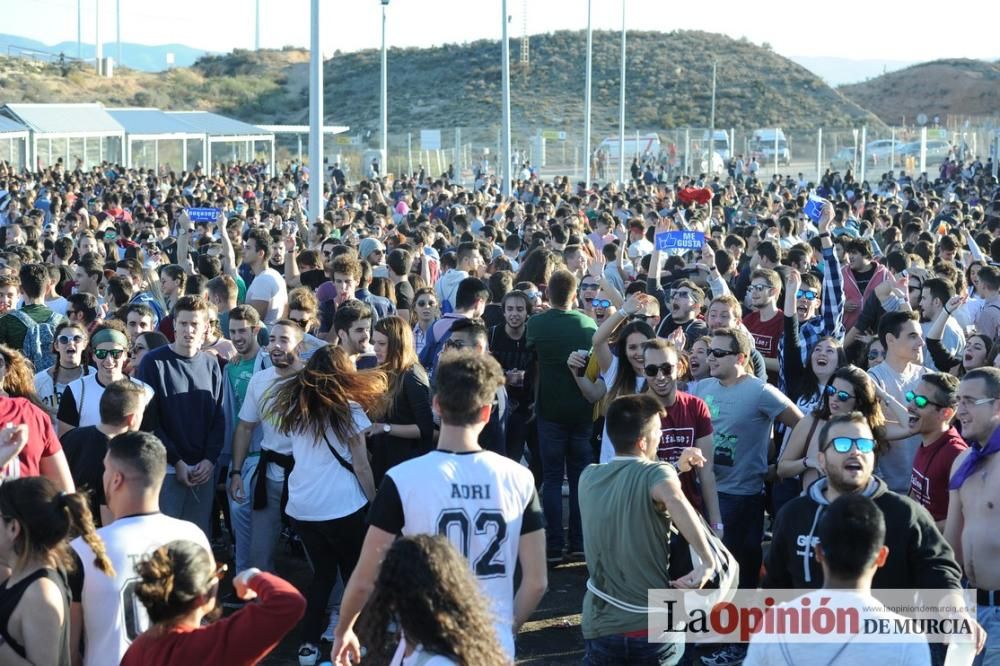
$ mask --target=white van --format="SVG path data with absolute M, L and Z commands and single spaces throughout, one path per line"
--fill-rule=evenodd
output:
M 710 134 L 710 130 L 706 130 L 703 135 L 704 150 L 708 151 L 710 136 L 714 136 L 714 150 L 722 160 L 728 160 L 731 154 L 731 149 L 729 135 L 725 130 L 719 129 L 715 129 L 714 134 Z
M 629 161 L 638 156 L 640 160 L 645 156 L 658 158 L 661 150 L 660 137 L 655 133 L 625 135 L 624 146 L 625 159 Z M 619 161 L 619 137 L 613 136 L 605 139 L 600 143 L 597 149 L 608 156 L 609 161 Z
M 781 128 L 768 128 L 755 130 L 750 141 L 750 154 L 757 156 L 758 160 L 765 164 L 774 162 L 776 149 L 775 144 L 777 144 L 777 156 L 779 164 L 784 165 L 790 164 L 790 150 L 785 136 Z

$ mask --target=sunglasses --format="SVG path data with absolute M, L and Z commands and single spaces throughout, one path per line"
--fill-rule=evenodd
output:
M 656 377 L 661 372 L 668 377 L 672 376 L 673 369 L 673 365 L 669 363 L 663 363 L 658 365 L 654 364 L 645 365 L 644 370 L 646 376 L 652 378 Z
M 828 385 L 825 387 L 825 391 L 828 396 L 836 396 L 841 402 L 845 402 L 850 399 L 854 398 L 855 396 L 850 394 L 845 391 L 835 389 L 832 385 Z
M 437 306 L 437 303 L 433 301 L 427 302 L 429 301 L 418 301 L 416 304 L 417 307 L 432 308 Z
M 813 290 L 801 290 L 801 289 L 796 292 L 796 298 L 804 298 L 810 301 L 817 299 L 817 293 Z
M 716 348 L 708 349 L 708 354 L 716 358 L 725 358 L 725 357 L 738 355 L 740 352 L 738 351 L 728 350 Z
M 607 309 L 612 305 L 611 301 L 607 299 L 601 299 L 593 298 L 589 299 L 592 307 L 597 308 L 602 308 Z
M 599 284 L 586 283 L 582 283 L 581 285 L 581 289 L 584 290 L 595 290 L 599 288 Z
M 769 285 L 756 284 L 754 285 L 749 285 L 751 290 L 759 293 L 773 288 Z
M 646 315 L 636 314 L 629 319 L 632 321 L 643 321 L 648 323 L 651 319 L 652 320 L 656 319 L 657 315 Z
M 109 354 L 116 360 L 120 359 L 125 353 L 125 349 L 95 349 L 93 353 L 98 359 L 102 360 L 106 359 Z
M 882 352 L 877 350 L 870 350 L 867 355 L 868 360 L 874 360 L 884 355 Z
M 461 340 L 457 340 L 452 338 L 445 342 L 445 347 L 451 349 L 463 349 L 466 345 L 465 341 Z
M 74 342 L 78 344 L 84 341 L 83 336 L 79 335 L 75 335 L 71 336 L 67 335 L 60 335 L 56 338 L 58 343 L 64 345 Z
M 915 392 L 911 390 L 906 392 L 905 397 L 906 402 L 915 404 L 918 408 L 923 409 L 929 404 L 942 408 L 947 407 L 951 405 L 946 405 L 935 402 L 922 395 L 915 394 Z
M 851 449 L 855 445 L 860 453 L 872 453 L 875 447 L 875 440 L 868 438 L 835 437 L 827 445 L 827 449 L 831 444 L 838 453 L 848 453 Z

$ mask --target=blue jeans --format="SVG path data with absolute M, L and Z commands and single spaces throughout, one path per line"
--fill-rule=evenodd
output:
M 587 666 L 672 666 L 678 663 L 684 651 L 684 645 L 676 643 L 651 643 L 642 637 L 630 637 L 622 635 L 613 635 L 592 639 L 585 639 L 585 653 L 583 663 Z
M 194 523 L 203 530 L 207 539 L 211 540 L 211 525 L 214 494 L 216 483 L 214 472 L 207 481 L 200 485 L 189 487 L 178 482 L 175 474 L 167 474 L 162 485 L 159 499 L 161 512 L 165 515 Z
M 982 653 L 976 656 L 973 666 L 1000 666 L 1000 606 L 979 606 L 977 612 L 977 620 L 987 634 L 986 643 Z
M 259 455 L 247 456 L 242 468 L 241 475 L 244 495 L 247 499 L 241 503 L 235 502 L 227 495 L 230 512 L 230 519 L 235 541 L 235 559 L 236 571 L 240 572 L 251 566 L 256 566 L 264 570 L 269 570 L 256 563 L 252 563 L 250 555 L 251 539 L 252 492 L 253 488 L 252 479 L 259 460 Z
M 739 589 L 753 589 L 757 587 L 762 560 L 762 549 L 764 506 L 764 496 L 760 494 L 751 496 L 734 495 L 718 492 L 718 498 L 722 522 L 724 527 L 723 542 L 740 565 Z
M 551 555 L 560 555 L 565 544 L 563 527 L 562 486 L 564 476 L 568 478 L 569 488 L 569 525 L 568 532 L 569 550 L 583 552 L 582 527 L 577 493 L 580 474 L 592 460 L 590 441 L 592 426 L 591 422 L 570 425 L 555 423 L 538 417 L 537 422 L 539 445 L 541 456 L 543 480 L 542 489 L 542 503 L 546 526 L 547 551 Z

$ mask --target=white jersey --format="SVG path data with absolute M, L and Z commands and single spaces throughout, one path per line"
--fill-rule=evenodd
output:
M 95 567 L 93 550 L 80 538 L 73 539 L 71 545 L 81 560 L 83 580 L 81 599 L 85 636 L 84 666 L 110 666 L 119 664 L 132 641 L 148 628 L 150 623 L 145 608 L 132 592 L 139 579 L 134 569 L 135 564 L 146 554 L 172 541 L 185 540 L 195 542 L 211 553 L 211 548 L 203 531 L 196 524 L 157 513 L 122 518 L 96 531 L 104 543 L 115 574 L 112 579 Z
M 454 546 L 466 557 L 484 592 L 493 602 L 492 610 L 499 642 L 513 659 L 514 654 L 513 625 L 514 576 L 520 536 L 541 528 L 542 521 L 532 474 L 518 463 L 490 451 L 459 453 L 437 450 L 390 468 L 387 473 L 398 494 L 397 515 L 401 507 L 402 525 L 391 525 L 382 509 L 397 502 L 384 481 L 372 508 L 370 520 L 373 525 L 402 535 L 425 534 L 445 534 Z
M 56 416 L 62 395 L 69 382 L 62 382 L 54 383 L 51 368 L 37 373 L 34 378 L 35 391 L 38 397 L 45 406 L 46 410 L 50 415 L 54 426 L 56 425 Z M 93 369 L 88 369 L 88 372 L 93 372 Z

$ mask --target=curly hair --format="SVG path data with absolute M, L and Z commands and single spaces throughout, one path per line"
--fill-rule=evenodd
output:
M 855 402 L 854 411 L 861 413 L 866 417 L 868 424 L 876 438 L 878 454 L 885 454 L 889 449 L 889 443 L 886 433 L 886 420 L 881 405 L 876 394 L 873 381 L 865 371 L 854 365 L 847 365 L 837 369 L 828 382 L 827 386 L 832 386 L 834 379 L 840 379 L 851 384 L 854 390 Z M 815 417 L 824 421 L 829 421 L 832 415 L 829 406 L 831 397 L 824 389 L 821 403 L 813 413 Z
M 47 412 L 48 408 L 42 403 L 35 390 L 34 371 L 29 361 L 19 352 L 3 344 L 0 344 L 0 356 L 4 361 L 5 371 L 0 382 L 0 390 L 10 397 L 18 397 L 27 399 L 31 403 Z
M 381 416 L 382 400 L 388 389 L 386 374 L 378 370 L 357 371 L 347 353 L 340 347 L 328 345 L 319 348 L 301 371 L 281 382 L 277 387 L 269 404 L 268 417 L 276 422 L 277 429 L 285 435 L 295 432 L 311 432 L 319 441 L 329 426 L 343 443 L 357 434 L 353 423 L 351 402 L 357 403 L 373 420 Z
M 397 618 L 409 644 L 422 646 L 427 652 L 450 657 L 463 666 L 497 666 L 508 664 L 509 660 L 500 645 L 488 610 L 489 604 L 471 573 L 468 562 L 443 536 L 416 535 L 398 539 L 391 547 L 382 563 L 373 594 L 358 624 L 358 636 L 367 648 L 367 661 L 374 663 L 389 663 L 397 642 L 390 633 L 391 621 Z

